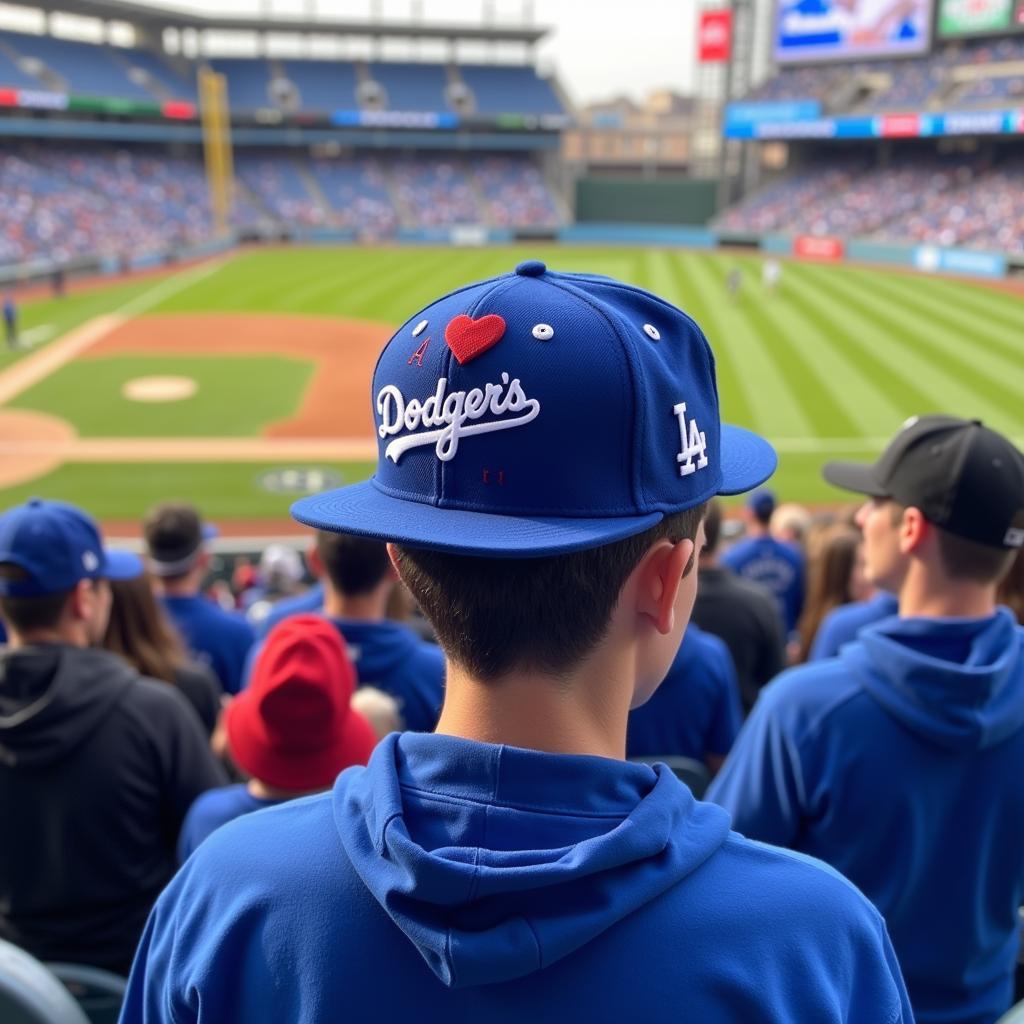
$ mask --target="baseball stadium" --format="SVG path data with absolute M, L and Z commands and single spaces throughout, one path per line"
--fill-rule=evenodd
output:
M 356 1021 L 708 1024 L 1024 1024 L 1024 53 L 1023 0 L 340 0 L 0 0 L 0 1024 L 327 1024 Z

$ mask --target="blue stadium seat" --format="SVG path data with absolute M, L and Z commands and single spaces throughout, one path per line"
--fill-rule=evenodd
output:
M 662 763 L 667 765 L 679 779 L 687 785 L 697 800 L 702 799 L 710 782 L 710 773 L 707 767 L 701 762 L 692 758 L 677 756 L 664 756 L 662 757 L 647 757 L 631 758 L 633 762 L 648 764 Z
M 127 985 L 127 979 L 107 971 L 85 965 L 60 962 L 45 965 L 63 984 L 85 1014 L 91 1024 L 117 1024 Z
M 269 64 L 264 59 L 219 59 L 209 62 L 213 70 L 226 75 L 229 104 L 233 110 L 251 111 L 270 106 L 269 91 L 271 77 Z
M 465 83 L 473 91 L 477 113 L 495 115 L 512 113 L 540 115 L 551 114 L 561 114 L 565 112 L 549 82 L 540 78 L 532 67 L 506 65 L 460 65 L 460 72 Z
M 36 959 L 11 943 L 0 939 L 0 1020 L 7 1024 L 90 1024 L 88 1018 L 58 978 Z
M 447 112 L 448 108 L 445 97 L 446 77 L 444 66 L 436 64 L 395 63 L 378 62 L 370 65 L 371 76 L 387 91 L 387 109 L 401 111 Z
M 11 88 L 40 89 L 43 85 L 39 80 L 25 73 L 0 50 L 0 88 Z
M 292 60 L 283 63 L 286 76 L 298 89 L 301 100 L 301 109 L 305 111 L 329 112 L 339 110 L 353 110 L 357 108 L 356 91 L 356 74 L 354 65 L 341 61 Z
M 145 70 L 149 76 L 166 89 L 173 99 L 197 102 L 197 92 L 194 69 L 188 77 L 179 76 L 154 53 L 137 49 L 118 50 L 119 56 L 129 64 Z
M 5 32 L 0 34 L 0 38 L 19 54 L 36 58 L 67 82 L 71 92 L 88 95 L 129 99 L 144 101 L 153 99 L 152 95 L 142 87 L 133 82 L 104 46 L 51 37 Z

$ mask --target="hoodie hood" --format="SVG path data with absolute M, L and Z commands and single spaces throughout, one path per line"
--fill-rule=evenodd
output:
M 40 645 L 0 651 L 0 763 L 10 766 L 47 766 L 66 756 L 97 729 L 123 697 L 135 679 L 134 671 L 114 655 L 106 651 L 62 645 Z
M 984 749 L 998 744 L 1024 726 L 1024 634 L 1008 609 L 1000 608 L 993 616 L 982 619 L 889 618 L 862 630 L 857 642 L 843 646 L 838 657 L 883 708 L 910 729 L 942 747 L 959 752 Z
M 447 987 L 460 988 L 509 981 L 533 973 L 570 954 L 689 875 L 721 846 L 729 832 L 729 816 L 719 807 L 698 802 L 663 764 L 652 767 L 596 757 L 555 755 L 444 736 L 394 733 L 378 745 L 367 768 L 341 774 L 333 793 L 334 817 L 340 840 L 364 884 Z

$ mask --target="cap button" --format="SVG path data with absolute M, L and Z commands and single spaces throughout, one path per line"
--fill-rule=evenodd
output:
M 546 271 L 546 266 L 542 261 L 536 260 L 527 260 L 519 264 L 515 269 L 515 273 L 520 276 L 537 277 L 543 275 Z

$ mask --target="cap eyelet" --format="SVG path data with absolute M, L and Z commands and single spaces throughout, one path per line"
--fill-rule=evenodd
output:
M 554 335 L 554 330 L 552 326 L 544 323 L 537 323 L 532 330 L 532 335 L 536 340 L 546 341 L 550 340 Z
M 412 337 L 418 337 L 428 326 L 428 320 L 422 319 L 415 327 L 412 332 Z
M 660 333 L 656 327 L 651 324 L 647 323 L 643 325 L 643 330 L 650 339 L 656 341 L 660 340 Z

